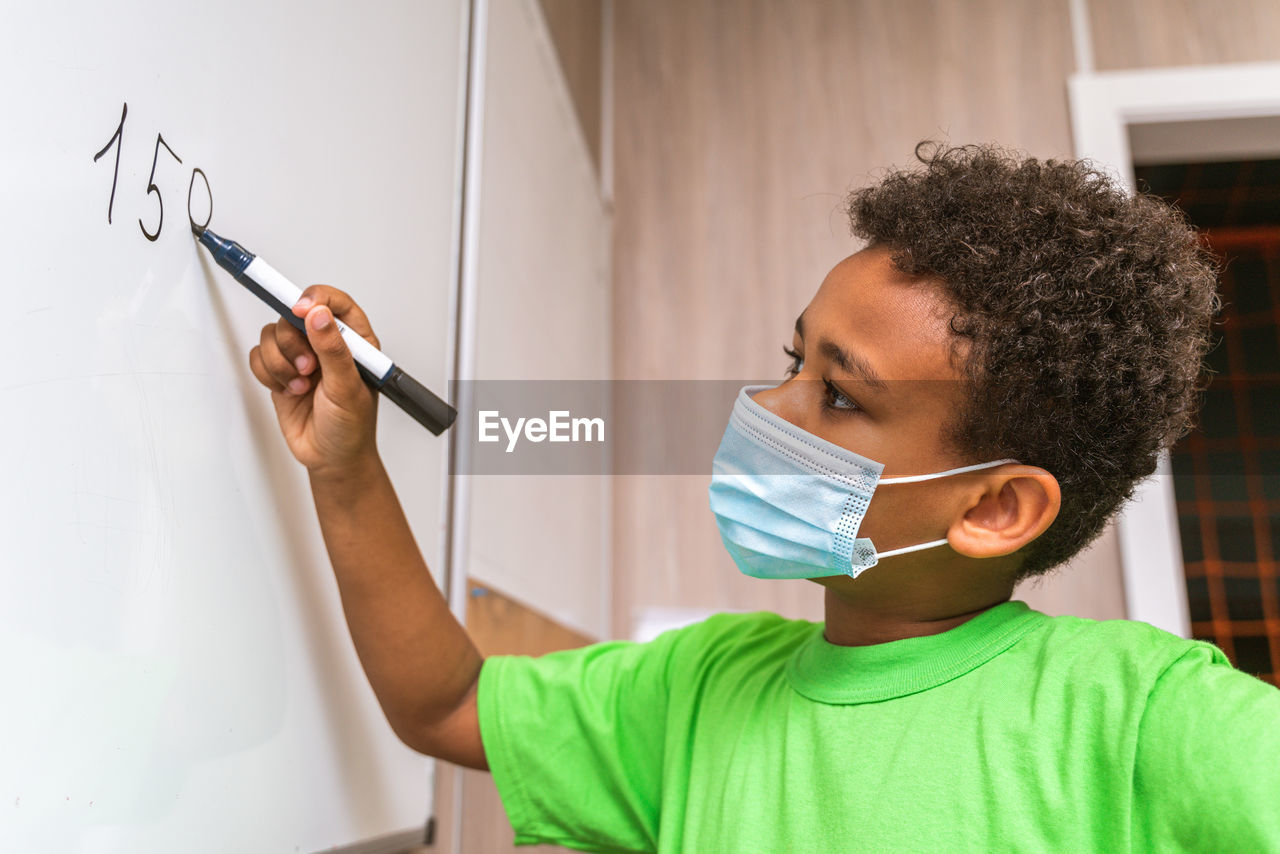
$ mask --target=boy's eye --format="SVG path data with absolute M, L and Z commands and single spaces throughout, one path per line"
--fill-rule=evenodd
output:
M 824 379 L 825 392 L 823 404 L 824 410 L 841 412 L 845 413 L 861 411 L 861 407 L 830 382 Z
M 784 344 L 783 350 L 786 355 L 792 359 L 792 364 L 787 368 L 785 372 L 788 378 L 793 377 L 801 371 L 803 364 L 803 358 L 797 351 Z
M 843 414 L 862 411 L 860 406 L 832 383 L 824 378 L 824 394 L 822 404 L 823 410 L 830 413 L 835 412 Z M 786 355 L 792 359 L 792 363 L 786 370 L 787 377 L 791 378 L 795 376 L 801 371 L 804 361 L 800 353 L 791 347 L 784 345 L 783 350 Z

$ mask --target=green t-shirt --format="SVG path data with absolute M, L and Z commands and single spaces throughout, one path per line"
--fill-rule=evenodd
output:
M 942 634 L 861 647 L 831 646 L 818 624 L 766 614 L 720 615 L 645 643 L 611 642 L 542 657 L 489 657 L 481 670 L 478 698 L 482 743 L 519 844 L 550 843 L 588 851 L 737 853 L 774 852 L 1280 852 L 1280 691 L 1231 667 L 1217 647 L 1176 637 L 1143 623 L 1046 616 L 1012 600 Z

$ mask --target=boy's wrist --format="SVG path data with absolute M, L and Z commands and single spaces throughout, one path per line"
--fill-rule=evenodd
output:
M 369 483 L 382 473 L 382 462 L 376 450 L 372 450 L 345 463 L 334 465 L 322 465 L 308 468 L 308 474 L 313 486 L 350 488 Z

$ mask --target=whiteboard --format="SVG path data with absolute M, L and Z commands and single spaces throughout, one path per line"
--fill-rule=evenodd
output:
M 6 270 L 0 281 L 8 330 L 0 347 L 0 463 L 8 481 L 0 497 L 0 671 L 5 699 L 0 705 L 0 850 L 31 852 L 306 852 L 424 825 L 430 806 L 430 763 L 399 743 L 385 722 L 352 650 L 305 478 L 280 436 L 268 395 L 248 371 L 247 354 L 274 314 L 198 253 L 188 224 L 188 189 L 198 216 L 212 197 L 212 228 L 241 242 L 301 285 L 322 281 L 350 291 L 366 310 L 388 354 L 441 396 L 450 373 L 452 249 L 456 244 L 465 5 L 462 0 L 187 4 L 144 0 L 96 2 L 8 4 L 0 36 L 0 239 Z M 379 407 L 379 444 L 426 559 L 440 577 L 445 445 L 384 399 Z

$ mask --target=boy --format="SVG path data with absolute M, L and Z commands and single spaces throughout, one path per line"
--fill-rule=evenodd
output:
M 613 642 L 547 656 L 481 658 L 432 583 L 374 448 L 375 395 L 361 382 L 329 317 L 335 314 L 377 344 L 365 314 L 340 290 L 312 286 L 293 310 L 307 319 L 307 338 L 282 321 L 266 327 L 249 363 L 271 395 L 290 450 L 306 468 L 353 639 L 375 692 L 398 736 L 419 751 L 493 774 L 520 843 L 553 843 L 591 851 L 1280 851 L 1280 691 L 1235 670 L 1211 644 L 1183 640 L 1141 623 L 1047 617 L 1010 598 L 1016 582 L 1060 565 L 1089 543 L 1167 448 L 1190 427 L 1216 297 L 1215 266 L 1179 213 L 1150 196 L 1129 197 L 1085 163 L 1025 160 L 993 147 L 916 149 L 924 170 L 895 172 L 849 198 L 852 232 L 870 243 L 834 268 L 795 324 L 787 381 L 741 392 L 713 466 L 710 503 L 726 547 L 742 571 L 765 578 L 811 578 L 826 589 L 823 625 L 760 614 L 718 616 L 643 644 Z

